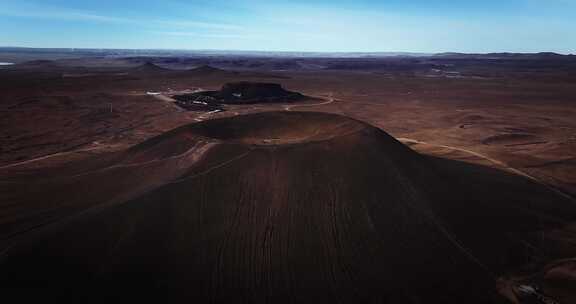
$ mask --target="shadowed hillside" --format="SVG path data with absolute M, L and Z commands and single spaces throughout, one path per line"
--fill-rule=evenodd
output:
M 128 72 L 137 74 L 162 73 L 169 72 L 170 70 L 159 66 L 155 64 L 150 62 L 147 62 L 139 66 L 133 68 Z
M 205 75 L 208 74 L 225 74 L 230 72 L 208 65 L 202 65 L 197 67 L 196 67 L 189 70 L 188 71 L 193 74 Z
M 4 258 L 0 266 L 0 282 L 9 287 L 108 288 L 123 290 L 157 290 L 179 298 L 183 297 L 204 302 L 233 303 L 489 303 L 494 300 L 495 276 L 519 266 L 508 263 L 522 256 L 527 264 L 531 256 L 526 246 L 539 246 L 532 236 L 548 227 L 560 227 L 574 212 L 573 206 L 547 189 L 525 179 L 490 169 L 443 160 L 424 158 L 379 129 L 352 119 L 332 114 L 308 112 L 269 112 L 213 120 L 181 127 L 119 153 L 40 171 L 16 171 L 0 173 L 2 210 L 0 225 Z

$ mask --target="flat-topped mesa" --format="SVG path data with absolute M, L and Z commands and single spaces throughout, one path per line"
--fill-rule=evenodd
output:
M 266 99 L 280 99 L 297 97 L 302 97 L 301 93 L 292 92 L 284 89 L 280 84 L 272 83 L 263 83 L 242 81 L 242 82 L 227 83 L 222 86 L 220 93 L 221 98 L 228 100 L 243 100 Z
M 175 96 L 173 97 L 181 103 L 185 103 L 191 101 L 195 101 L 200 98 L 201 99 L 210 98 L 214 103 L 227 104 L 244 104 L 263 103 L 286 102 L 291 102 L 309 98 L 300 93 L 286 90 L 280 84 L 272 83 L 266 83 L 241 81 L 239 82 L 225 83 L 219 91 L 206 91 L 189 94 Z

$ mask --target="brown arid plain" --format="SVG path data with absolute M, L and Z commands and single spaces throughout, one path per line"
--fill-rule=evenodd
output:
M 101 58 L 72 58 L 29 61 L 0 69 L 0 282 L 10 288 L 62 288 L 68 286 L 83 290 L 99 285 L 114 290 L 169 290 L 170 297 L 221 303 L 525 303 L 517 286 L 538 286 L 538 295 L 563 303 L 576 302 L 576 200 L 576 58 L 557 55 L 484 57 L 447 54 L 421 58 L 304 58 L 218 57 L 187 60 L 159 57 Z M 178 106 L 172 96 L 219 89 L 225 84 L 240 81 L 274 83 L 309 97 L 301 100 L 222 105 L 223 111 L 191 111 Z

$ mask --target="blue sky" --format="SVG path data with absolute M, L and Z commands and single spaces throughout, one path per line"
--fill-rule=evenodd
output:
M 461 52 L 528 52 L 551 51 L 563 53 L 576 53 L 576 0 L 484 0 L 480 1 L 454 0 L 355 0 L 308 1 L 300 0 L 287 1 L 259 0 L 156 0 L 146 1 L 126 0 L 0 0 L 0 46 L 116 48 L 191 49 L 290 51 L 363 51 L 368 52 L 389 51 L 430 52 L 456 51 Z

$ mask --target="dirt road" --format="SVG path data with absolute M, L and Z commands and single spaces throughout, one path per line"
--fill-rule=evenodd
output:
M 333 98 L 333 93 L 330 93 L 328 99 L 328 100 L 323 101 L 323 102 L 311 104 L 303 104 L 289 105 L 285 105 L 284 108 L 287 111 L 292 111 L 293 108 L 298 107 L 304 107 L 317 106 L 329 104 L 335 101 L 334 96 Z
M 539 184 L 544 186 L 550 190 L 562 196 L 571 200 L 575 200 L 573 197 L 555 188 L 535 177 L 529 174 L 518 169 L 514 168 L 503 162 L 481 153 L 466 149 L 452 146 L 438 144 L 434 144 L 414 139 L 408 138 L 396 138 L 400 141 L 406 143 L 422 144 L 437 147 L 449 149 L 466 153 L 486 160 L 501 167 L 510 172 L 527 178 Z
M 90 148 L 77 150 L 61 152 L 50 154 L 20 162 L 14 163 L 0 167 L 0 170 L 19 166 L 39 161 L 47 159 L 65 155 L 77 153 L 87 152 L 93 150 L 101 149 L 101 147 L 99 146 L 98 146 Z

